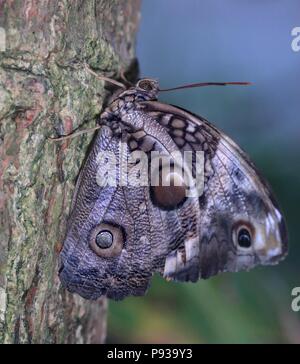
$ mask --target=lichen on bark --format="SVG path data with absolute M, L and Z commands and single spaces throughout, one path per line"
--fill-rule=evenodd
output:
M 126 70 L 134 58 L 134 41 L 139 15 L 139 0 L 106 0 L 81 1 L 62 0 L 28 1 L 15 0 L 11 1 L 0 1 L 0 25 L 6 32 L 6 50 L 0 53 L 0 343 L 78 343 L 103 342 L 105 337 L 105 315 L 107 304 L 104 298 L 91 303 L 62 289 L 57 274 L 57 263 L 58 253 L 64 234 L 74 183 L 92 136 L 88 134 L 58 143 L 50 142 L 49 137 L 70 133 L 84 123 L 84 127 L 94 126 L 96 117 L 100 112 L 107 94 L 103 83 L 86 71 L 84 63 L 105 76 L 116 77 L 121 70 Z

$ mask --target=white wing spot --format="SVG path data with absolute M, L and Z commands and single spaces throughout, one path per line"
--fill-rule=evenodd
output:
M 281 251 L 281 247 L 275 247 L 277 248 L 273 248 L 268 251 L 268 255 L 271 257 L 277 256 L 281 254 L 282 250 Z
M 164 272 L 163 276 L 166 277 L 173 274 L 175 271 L 176 273 L 176 264 L 177 258 L 176 251 L 168 255 L 165 262 Z
M 186 261 L 188 261 L 199 255 L 199 240 L 196 238 L 192 238 L 185 241 Z
M 265 245 L 265 240 L 263 234 L 260 233 L 262 232 L 257 232 L 255 241 L 255 245 L 254 245 L 256 250 L 260 250 L 264 249 L 266 244 Z
M 275 214 L 279 221 L 279 223 L 282 219 L 282 216 L 279 211 L 275 208 Z
M 186 131 L 190 133 L 194 133 L 196 129 L 195 126 L 196 125 L 194 125 L 190 123 L 189 123 L 186 129 Z

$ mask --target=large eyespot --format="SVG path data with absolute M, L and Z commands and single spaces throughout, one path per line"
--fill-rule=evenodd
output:
M 161 165 L 156 171 L 152 171 L 156 176 L 158 180 L 156 181 L 155 185 L 151 186 L 150 191 L 150 195 L 153 203 L 157 206 L 163 209 L 169 210 L 174 209 L 180 205 L 186 200 L 187 196 L 187 187 L 184 180 L 184 177 L 181 170 L 173 164 L 173 165 Z
M 176 186 L 172 185 L 174 186 L 156 186 L 152 187 L 151 192 L 153 199 L 154 204 L 160 207 L 160 208 L 169 210 L 174 209 L 180 205 L 185 201 L 186 197 L 186 188 L 184 187 Z
M 239 223 L 234 226 L 233 231 L 233 240 L 236 246 L 237 246 L 243 249 L 247 249 L 251 248 L 253 240 L 253 236 L 252 229 L 251 227 L 243 223 Z
M 153 83 L 149 80 L 145 79 L 140 81 L 139 81 L 137 85 L 140 88 L 145 91 L 151 91 L 153 88 Z
M 122 230 L 119 226 L 103 223 L 93 228 L 90 238 L 90 246 L 93 251 L 99 256 L 104 257 L 112 257 L 116 256 L 120 254 L 123 248 L 124 242 L 124 235 Z

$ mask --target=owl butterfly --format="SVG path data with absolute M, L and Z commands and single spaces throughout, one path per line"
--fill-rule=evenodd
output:
M 206 120 L 178 107 L 157 102 L 159 86 L 156 80 L 142 79 L 134 86 L 118 94 L 101 115 L 99 123 L 101 125 L 77 182 L 61 256 L 60 277 L 62 283 L 69 291 L 74 292 L 87 299 L 96 299 L 102 295 L 118 300 L 130 295 L 144 295 L 150 283 L 152 275 L 157 272 L 167 279 L 194 282 L 201 278 L 205 279 L 222 272 L 233 272 L 249 269 L 260 264 L 265 265 L 278 263 L 287 254 L 287 234 L 284 220 L 270 189 L 247 156 L 234 142 Z M 156 173 L 159 178 L 159 184 L 130 185 L 122 183 L 120 173 L 116 173 L 116 183 L 108 183 L 107 174 L 98 156 L 107 156 L 106 163 L 114 168 L 109 159 L 115 160 L 118 172 L 124 160 L 129 160 L 128 169 L 134 169 L 140 160 L 132 161 L 131 155 L 135 152 L 143 152 L 148 162 L 155 151 L 167 155 L 202 152 L 203 186 L 200 194 L 187 194 L 187 180 L 174 171 L 175 160 L 171 160 L 167 173 L 163 173 L 163 165 L 160 161 Z M 195 176 L 196 159 L 192 158 L 187 175 Z M 147 174 L 151 170 L 148 164 Z

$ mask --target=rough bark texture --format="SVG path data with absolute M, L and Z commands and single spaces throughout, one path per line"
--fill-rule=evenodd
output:
M 139 14 L 139 0 L 25 0 L 0 0 L 0 26 L 6 30 L 6 52 L 0 52 L 0 343 L 80 343 L 101 342 L 105 341 L 106 313 L 107 304 L 104 299 L 94 302 L 85 301 L 78 296 L 69 294 L 61 288 L 57 275 L 58 250 L 63 239 L 74 183 L 92 135 L 88 134 L 58 143 L 49 141 L 48 137 L 71 132 L 85 122 L 85 127 L 93 126 L 107 94 L 101 81 L 87 73 L 83 66 L 84 61 L 100 74 L 114 77 L 121 69 L 126 70 L 134 58 L 134 40 Z

